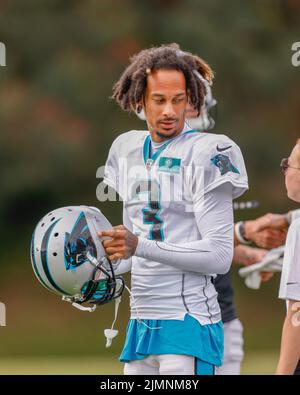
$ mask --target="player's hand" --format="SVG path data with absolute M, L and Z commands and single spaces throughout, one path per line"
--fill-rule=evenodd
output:
M 128 259 L 134 255 L 138 242 L 138 237 L 131 232 L 123 225 L 115 226 L 112 230 L 99 232 L 98 235 L 101 238 L 106 237 L 110 237 L 110 240 L 104 240 L 102 243 L 103 246 L 109 259 L 112 261 L 119 259 Z
M 258 247 L 269 249 L 276 248 L 284 244 L 286 240 L 287 230 L 289 225 L 284 215 L 280 214 L 273 214 L 269 213 L 255 220 L 245 221 L 245 237 L 250 240 L 254 242 Z

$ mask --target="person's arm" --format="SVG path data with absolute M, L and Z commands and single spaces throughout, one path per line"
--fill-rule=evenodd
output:
M 228 182 L 205 194 L 202 211 L 196 209 L 195 217 L 202 240 L 198 240 L 179 244 L 154 241 L 139 237 L 135 255 L 140 257 L 158 262 L 186 271 L 196 272 L 204 274 L 225 274 L 229 269 L 232 261 L 233 253 L 233 222 L 232 199 L 232 185 Z
M 288 308 L 287 315 L 284 322 L 282 333 L 280 356 L 276 372 L 276 374 L 281 375 L 292 375 L 294 372 L 300 358 L 300 301 L 288 300 Z
M 300 257 L 299 253 L 300 237 L 300 219 L 292 221 L 290 226 L 286 245 L 281 277 L 279 293 L 279 298 L 288 302 L 287 310 L 287 314 L 283 325 L 280 357 L 277 369 L 277 374 L 293 374 L 300 357 L 300 269 Z
M 190 194 L 193 204 L 195 218 L 199 231 L 199 236 L 195 241 L 182 243 L 166 243 L 138 237 L 124 227 L 99 233 L 99 237 L 106 236 L 113 238 L 102 243 L 111 260 L 122 259 L 135 255 L 187 271 L 209 274 L 224 274 L 229 270 L 233 255 L 233 215 L 232 200 L 242 195 L 248 188 L 247 174 L 242 154 L 238 146 L 226 136 L 220 135 L 207 137 L 204 150 L 202 141 L 195 145 L 192 152 L 191 165 L 185 179 L 185 187 Z M 224 148 L 225 154 L 220 154 L 219 146 Z
M 128 258 L 130 259 L 121 259 L 121 260 L 117 267 L 114 271 L 115 275 L 119 275 L 124 274 L 131 271 L 132 265 L 132 257 Z M 124 206 L 123 209 L 123 225 L 131 232 L 133 232 L 133 228 L 132 223 L 128 215 L 128 213 Z
M 110 260 L 123 259 L 127 259 L 134 255 L 165 264 L 185 271 L 196 272 L 204 274 L 225 274 L 229 269 L 232 261 L 233 253 L 233 221 L 232 198 L 232 187 L 230 183 L 225 183 L 206 194 L 201 204 L 202 209 L 195 210 L 195 217 L 202 239 L 190 242 L 182 243 L 168 243 L 150 240 L 136 236 L 126 228 L 122 226 L 115 227 L 114 230 L 98 232 L 100 237 L 111 237 L 113 240 L 106 240 L 102 243 Z
M 287 221 L 287 216 L 283 214 L 275 214 L 269 213 L 254 220 L 244 221 L 243 226 L 243 235 L 244 239 L 254 243 L 259 247 L 269 249 L 276 248 L 284 244 L 286 239 L 286 234 L 289 224 Z M 238 226 L 242 223 L 238 223 L 235 227 L 235 235 L 234 240 L 235 246 L 241 245 L 241 237 L 238 237 L 237 233 L 239 229 L 238 230 Z

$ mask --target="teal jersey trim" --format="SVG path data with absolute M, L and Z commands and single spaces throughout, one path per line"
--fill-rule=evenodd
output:
M 164 223 L 163 219 L 159 217 L 161 209 L 160 199 L 161 195 L 161 191 L 159 182 L 155 180 L 151 180 L 149 177 L 148 182 L 148 206 L 149 207 L 142 209 L 143 217 L 143 224 L 151 224 L 151 229 L 147 238 L 151 240 L 155 240 L 164 241 L 165 237 L 163 227 Z M 155 189 L 152 187 L 153 183 L 158 186 Z M 156 195 L 153 197 L 151 193 L 155 191 Z
M 144 142 L 143 149 L 143 155 L 144 163 L 146 164 L 148 159 L 150 158 L 150 153 L 151 141 L 151 137 L 149 133 L 146 138 Z
M 186 132 L 183 133 L 183 135 L 194 133 L 200 133 L 199 130 L 191 129 L 193 130 L 190 130 Z
M 147 161 L 150 159 L 154 162 L 165 149 L 173 140 L 168 141 L 157 151 L 155 153 L 152 157 L 151 154 L 151 137 L 149 133 L 144 141 L 143 152 L 144 163 L 147 164 Z M 184 135 L 194 133 L 199 133 L 199 131 L 195 130 L 190 130 L 181 134 Z
M 166 144 L 165 144 L 157 151 L 155 153 L 152 157 L 151 154 L 151 137 L 152 136 L 148 135 L 145 140 L 143 149 L 144 163 L 147 164 L 147 161 L 150 159 L 154 162 L 158 157 L 165 149 L 169 144 L 171 141 L 166 142 Z
M 128 322 L 125 342 L 123 350 L 120 356 L 120 362 L 126 362 L 143 359 L 150 355 L 172 354 L 185 355 L 189 355 L 215 366 L 221 366 L 223 357 L 223 325 L 221 321 L 215 324 L 201 325 L 195 318 L 186 313 L 184 320 L 139 320 L 132 319 Z M 144 325 L 140 321 L 144 322 L 148 327 Z

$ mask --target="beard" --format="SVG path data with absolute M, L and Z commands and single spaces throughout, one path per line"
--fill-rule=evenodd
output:
M 174 130 L 173 133 L 166 136 L 165 134 L 161 133 L 158 131 L 155 132 L 157 136 L 161 139 L 167 140 L 172 138 L 176 136 L 177 133 L 178 135 L 178 131 L 176 130 Z

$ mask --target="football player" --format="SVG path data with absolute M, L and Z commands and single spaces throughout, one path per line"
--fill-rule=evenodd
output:
M 123 224 L 110 231 L 100 232 L 99 236 L 112 238 L 102 243 L 111 261 L 119 259 L 131 260 L 132 267 L 131 274 L 132 295 L 131 300 L 131 316 L 127 329 L 125 344 L 120 359 L 125 365 L 124 374 L 213 374 L 215 366 L 221 366 L 223 350 L 223 331 L 217 295 L 212 281 L 216 274 L 225 274 L 229 270 L 233 254 L 233 219 L 232 200 L 242 195 L 248 188 L 247 176 L 242 155 L 238 146 L 228 136 L 196 132 L 185 123 L 185 112 L 188 101 L 200 113 L 206 92 L 205 84 L 198 78 L 199 74 L 211 84 L 213 74 L 209 65 L 197 56 L 180 50 L 178 45 L 173 44 L 144 50 L 133 57 L 130 64 L 114 86 L 113 97 L 124 111 L 144 111 L 147 119 L 148 130 L 123 133 L 113 142 L 106 164 L 104 181 L 118 192 L 123 201 Z

